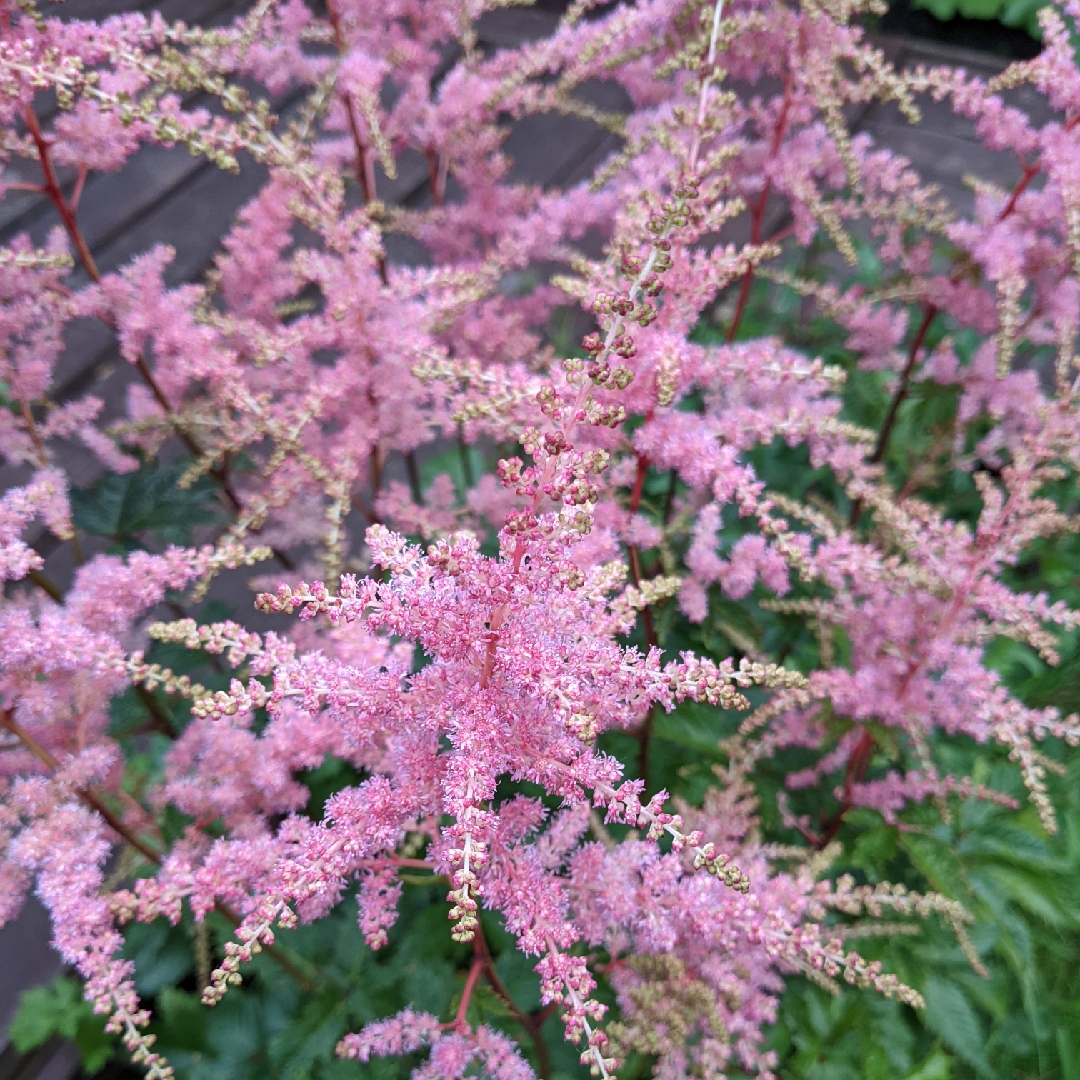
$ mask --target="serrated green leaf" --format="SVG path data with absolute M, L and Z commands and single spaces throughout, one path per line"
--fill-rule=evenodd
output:
M 141 533 L 153 533 L 166 542 L 189 543 L 192 526 L 216 520 L 214 484 L 205 478 L 187 489 L 178 488 L 177 482 L 186 470 L 184 463 L 160 467 L 144 467 L 128 474 L 106 474 L 90 488 L 70 492 L 75 526 L 89 533 L 106 537 L 122 543 L 129 542 Z
M 1061 861 L 1053 857 L 1047 844 L 1043 838 L 1006 821 L 994 821 L 988 816 L 983 820 L 981 829 L 966 836 L 958 843 L 957 850 L 962 858 L 994 860 L 1039 871 L 1050 871 L 1061 867 Z
M 907 832 L 899 835 L 900 846 L 906 850 L 912 862 L 937 891 L 947 896 L 958 898 L 967 893 L 964 868 L 954 849 L 947 843 L 922 833 Z
M 59 977 L 50 984 L 24 991 L 20 997 L 18 1010 L 10 1025 L 8 1033 L 13 1045 L 21 1053 L 42 1045 L 54 1035 L 73 1040 L 77 1029 L 80 1009 L 84 1003 L 77 983 L 70 978 Z
M 123 955 L 135 964 L 136 991 L 141 995 L 148 996 L 176 983 L 192 970 L 194 959 L 193 941 L 187 929 L 181 926 L 173 926 L 163 917 L 151 923 L 132 923 L 126 928 Z
M 1049 925 L 1060 927 L 1074 922 L 1052 883 L 1041 876 L 1001 865 L 985 867 L 984 872 L 1000 884 L 1013 901 Z
M 313 1065 L 317 1060 L 330 1058 L 337 1043 L 346 1030 L 345 1003 L 334 990 L 328 990 L 315 1000 L 307 1003 L 296 1018 L 278 1032 L 270 1042 L 268 1049 L 269 1058 L 274 1068 L 274 1075 L 282 1080 L 304 1080 L 311 1075 Z
M 982 1023 L 963 990 L 956 984 L 932 974 L 926 981 L 922 989 L 925 1002 L 924 1018 L 928 1027 L 939 1035 L 945 1044 L 983 1076 L 993 1076 L 994 1072 L 985 1050 L 986 1038 Z
M 10 1025 L 8 1034 L 15 1049 L 22 1053 L 42 1045 L 55 1035 L 74 1042 L 79 1052 L 82 1068 L 89 1076 L 97 1073 L 114 1054 L 114 1039 L 105 1030 L 105 1019 L 94 1013 L 92 1005 L 83 998 L 79 984 L 71 977 L 61 976 L 48 985 L 25 991 L 21 996 L 18 1010 Z

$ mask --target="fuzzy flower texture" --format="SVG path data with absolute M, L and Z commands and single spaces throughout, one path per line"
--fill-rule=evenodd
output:
M 455 1017 L 406 1010 L 343 1038 L 343 1057 L 419 1054 L 418 1079 L 456 1080 L 477 1069 L 501 1080 L 532 1077 L 528 1035 L 554 1010 L 589 1071 L 608 1080 L 629 1053 L 650 1055 L 662 1080 L 776 1068 L 764 1041 L 787 976 L 848 982 L 919 1007 L 919 994 L 844 945 L 856 919 L 944 918 L 978 967 L 960 906 L 940 895 L 825 875 L 853 809 L 899 824 L 914 805 L 977 797 L 1013 806 L 1009 795 L 939 770 L 937 750 L 947 737 L 998 748 L 1017 768 L 1046 831 L 1056 826 L 1045 775 L 1080 737 L 1077 719 L 1023 705 L 985 661 L 988 643 L 1010 637 L 1051 665 L 1080 615 L 1050 595 L 1017 592 L 1015 568 L 1032 548 L 1077 529 L 1064 496 L 1080 464 L 1080 77 L 1069 36 L 1080 2 L 1043 10 L 1043 52 L 988 82 L 952 68 L 895 71 L 857 26 L 862 0 L 574 0 L 548 35 L 496 50 L 500 0 L 261 0 L 233 25 L 202 30 L 141 13 L 84 23 L 35 0 L 0 0 L 0 195 L 12 221 L 36 199 L 56 227 L 0 246 L 0 577 L 0 926 L 33 889 L 52 915 L 55 947 L 86 980 L 86 995 L 152 1078 L 170 1077 L 120 951 L 125 921 L 225 916 L 237 928 L 202 992 L 215 1005 L 280 929 L 322 918 L 355 895 L 362 938 L 375 951 L 390 943 L 405 874 L 447 879 L 448 934 L 474 952 Z M 201 281 L 173 286 L 173 251 L 159 245 L 112 269 L 99 270 L 82 226 L 90 200 L 130 159 L 171 150 L 265 177 Z M 946 103 L 989 149 L 1017 162 L 1011 190 L 979 182 L 971 211 L 947 204 L 906 159 L 846 130 L 844 116 L 872 101 L 891 102 L 914 123 L 921 102 Z M 94 529 L 74 506 L 151 474 L 212 501 L 195 546 L 170 546 L 153 531 Z M 606 132 L 605 151 L 560 188 L 519 181 L 505 142 L 513 124 L 556 112 Z M 710 725 L 724 749 L 703 798 L 675 801 L 648 780 L 651 731 L 680 707 Z M 469 1018 L 470 996 L 483 981 L 505 996 L 483 935 L 487 911 L 536 965 L 541 1011 L 519 1017 L 523 1040 Z M 781 289 L 839 334 L 846 365 L 827 365 L 803 339 L 759 335 L 754 296 Z M 901 476 L 891 443 L 914 383 L 935 387 L 956 409 L 928 451 Z M 210 590 L 241 590 L 259 562 L 262 593 L 239 621 L 201 623 L 188 612 Z M 766 838 L 754 775 L 796 759 L 779 808 L 784 834 Z M 88 333 L 114 342 L 120 360 L 106 382 L 72 376 L 72 353 Z M 356 776 L 312 816 L 303 775 L 330 756 Z M 852 421 L 844 386 L 854 377 L 883 387 L 889 407 L 874 430 Z M 736 604 L 762 625 L 805 628 L 797 654 L 729 620 Z M 152 660 L 159 643 L 186 648 L 218 690 Z M 939 499 L 943 475 L 965 478 L 975 510 L 961 521 Z M 768 450 L 821 479 L 812 493 L 761 465 Z M 168 740 L 149 775 L 125 776 L 149 731 Z M 1042 127 L 1008 102 L 1019 86 L 1046 99 Z M 134 734 L 109 720 L 123 693 L 146 713 Z M 847 284 L 861 249 L 882 267 L 875 284 Z M 832 810 L 818 821 L 798 809 L 808 790 Z

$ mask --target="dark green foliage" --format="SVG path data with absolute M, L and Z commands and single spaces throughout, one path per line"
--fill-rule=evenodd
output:
M 187 470 L 187 462 L 160 467 L 144 467 L 127 474 L 107 473 L 89 489 L 71 491 L 71 500 L 76 527 L 87 532 L 108 538 L 125 550 L 140 546 L 139 537 L 150 535 L 165 543 L 190 544 L 192 526 L 215 521 L 216 486 L 205 477 L 187 488 L 179 488 L 178 482 Z
M 1008 27 L 1022 29 L 1037 39 L 1042 36 L 1037 20 L 1037 14 L 1046 4 L 1046 0 L 912 0 L 913 6 L 927 10 L 937 18 L 944 21 L 959 16 L 970 19 L 996 20 Z
M 60 975 L 49 985 L 26 991 L 22 996 L 19 1010 L 7 1032 L 16 1050 L 23 1052 L 44 1044 L 55 1035 L 73 1042 L 78 1047 L 81 1066 L 89 1074 L 97 1073 L 114 1052 L 113 1039 L 104 1032 L 102 1018 L 94 1015 L 91 1005 L 83 999 L 81 984 L 75 979 Z

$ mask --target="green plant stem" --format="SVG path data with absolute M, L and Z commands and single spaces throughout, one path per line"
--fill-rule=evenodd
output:
M 34 569 L 30 569 L 27 574 L 28 579 L 40 588 L 56 602 L 62 602 L 63 598 L 63 594 L 59 587 L 46 575 L 41 571 Z
M 473 488 L 475 481 L 468 446 L 465 441 L 463 428 L 460 424 L 458 427 L 457 438 L 459 453 L 463 474 L 463 479 L 466 489 Z
M 639 745 L 639 767 L 640 777 L 647 787 L 649 782 L 649 751 L 654 719 L 654 707 L 651 705 L 636 735 Z M 643 496 L 644 484 L 650 463 L 647 456 L 639 454 L 637 461 L 637 472 L 628 505 L 628 510 L 632 515 L 638 511 Z M 650 608 L 645 604 L 641 613 L 647 649 L 651 650 L 658 642 Z M 643 577 L 640 556 L 636 545 L 628 545 L 628 552 L 631 574 L 634 585 L 639 588 Z
M 409 451 L 404 455 L 407 473 L 410 485 L 411 492 L 414 502 L 418 505 L 423 505 L 423 498 L 421 482 L 417 460 L 416 456 L 414 451 Z

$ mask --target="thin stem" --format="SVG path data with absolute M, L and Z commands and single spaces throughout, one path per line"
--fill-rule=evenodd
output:
M 177 434 L 190 453 L 197 458 L 203 455 L 202 449 L 190 434 L 183 427 L 160 386 L 155 379 L 143 357 L 139 354 L 135 361 L 135 366 L 160 407 L 165 413 Z M 233 511 L 239 515 L 243 509 L 242 502 L 233 487 L 223 466 L 213 466 L 207 472 L 218 485 Z M 271 551 L 283 568 L 290 570 L 295 568 L 291 558 L 275 546 Z
M 66 200 L 49 153 L 49 148 L 33 108 L 29 105 L 24 109 L 23 118 L 37 151 L 44 178 L 43 191 L 53 203 L 79 255 L 80 260 L 92 281 L 99 284 L 101 276 L 85 239 L 77 223 L 73 206 Z
M 930 301 L 924 301 L 924 316 L 911 347 L 907 361 L 881 430 L 871 461 L 876 464 L 884 459 L 892 429 L 900 406 L 908 394 L 910 381 L 919 350 L 922 346 L 933 319 L 940 309 Z M 1040 164 L 1023 163 L 1022 174 L 997 218 L 997 223 L 1001 223 L 1015 212 L 1020 198 L 1040 171 Z M 850 523 L 853 527 L 861 511 L 861 502 L 857 500 L 852 508 Z M 1080 124 L 1080 115 L 1066 123 L 1065 130 L 1070 131 Z M 950 277 L 956 282 L 960 275 L 958 267 Z
M 429 149 L 426 153 L 429 173 L 429 185 L 431 189 L 433 204 L 437 207 L 443 207 L 445 200 L 445 192 L 449 169 L 449 160 L 447 156 L 433 149 Z
M 840 809 L 824 825 L 821 833 L 817 837 L 808 836 L 814 847 L 820 850 L 827 846 L 837 834 L 847 813 L 852 807 L 852 791 L 854 784 L 861 782 L 864 777 L 872 756 L 874 741 L 870 731 L 865 727 L 858 741 L 852 750 L 846 766 L 844 786 Z
M 353 494 L 351 500 L 372 525 L 381 523 L 381 518 L 367 501 L 361 496 Z
M 341 92 L 356 153 L 356 171 L 365 204 L 373 203 L 377 196 L 373 154 L 363 141 L 352 95 L 346 91 Z M 348 47 L 333 0 L 326 0 L 327 14 L 334 36 L 339 56 L 344 56 L 348 51 Z M 384 285 L 388 284 L 388 269 L 385 254 L 378 256 L 377 266 L 381 281 Z
M 1010 216 L 1015 210 L 1018 200 L 1033 180 L 1040 170 L 1040 164 L 1029 164 L 1024 166 L 1022 176 L 1015 186 L 1005 206 L 997 218 L 999 222 Z M 1068 124 L 1066 131 L 1076 125 L 1075 119 Z
M 463 426 L 459 424 L 457 432 L 457 439 L 459 454 L 463 475 L 463 479 L 466 489 L 473 488 L 475 481 L 468 444 L 465 442 Z
M 170 717 L 161 707 L 151 692 L 141 685 L 136 685 L 134 689 L 139 699 L 151 717 L 151 722 L 146 727 L 166 735 L 173 740 L 176 736 Z
M 927 302 L 924 309 L 924 316 L 910 348 L 908 358 L 895 393 L 882 426 L 875 449 L 870 459 L 872 463 L 878 464 L 884 459 L 889 439 L 897 417 L 900 406 L 906 398 L 909 391 L 911 378 L 919 352 L 923 345 L 931 325 L 939 310 L 936 305 Z
M 653 727 L 655 706 L 651 703 L 646 716 L 636 735 L 639 745 L 639 767 L 640 777 L 648 788 L 649 778 L 649 749 Z M 646 455 L 638 454 L 637 471 L 628 506 L 629 513 L 634 514 L 639 509 L 643 494 L 644 484 L 650 462 Z M 646 646 L 649 651 L 658 644 L 650 608 L 646 604 L 642 609 L 642 621 L 646 639 Z M 628 550 L 631 573 L 634 585 L 639 588 L 643 577 L 639 551 L 635 545 L 628 545 Z
M 100 283 L 101 275 L 85 238 L 78 224 L 75 211 L 85 183 L 86 171 L 81 169 L 71 200 L 65 198 L 49 152 L 49 144 L 43 133 L 33 108 L 29 106 L 24 110 L 24 121 L 37 150 L 44 178 L 41 189 L 53 204 L 79 255 L 80 260 L 89 278 L 96 283 Z M 203 452 L 196 442 L 184 428 L 167 398 L 151 372 L 142 355 L 136 358 L 134 366 L 189 452 L 196 457 L 201 457 Z M 218 467 L 209 469 L 209 474 L 219 485 L 234 511 L 240 512 L 242 504 L 222 470 Z M 275 547 L 272 552 L 285 569 L 294 568 L 291 559 Z
M 79 787 L 75 792 L 86 804 L 99 814 L 114 831 L 128 844 L 153 863 L 160 864 L 161 859 L 160 853 L 127 827 L 123 822 L 102 800 L 93 790 Z M 17 723 L 11 710 L 3 708 L 0 712 L 0 725 L 18 738 L 29 751 L 51 771 L 57 770 L 60 763 L 48 749 L 43 746 Z
M 414 451 L 409 451 L 404 455 L 407 473 L 413 500 L 418 505 L 423 505 L 423 500 L 421 482 L 416 455 Z
M 369 464 L 373 494 L 376 498 L 381 488 L 382 480 L 382 461 L 378 443 L 372 447 L 369 457 Z
M 20 411 L 37 454 L 40 466 L 44 467 L 48 460 L 45 448 L 30 405 L 27 401 L 23 400 L 20 403 Z
M 474 936 L 474 953 L 482 959 L 485 978 L 494 991 L 507 1006 L 516 1020 L 529 1034 L 536 1051 L 539 1077 L 543 1080 L 547 1080 L 551 1072 L 550 1052 L 541 1031 L 542 1026 L 547 1017 L 545 1013 L 534 1016 L 525 1013 L 515 1002 L 495 969 L 493 960 L 481 925 Z
M 143 358 L 140 354 L 135 361 L 136 368 L 153 395 L 158 404 L 170 419 L 178 435 L 190 453 L 196 457 L 201 457 L 203 452 L 195 440 L 177 421 L 173 408 Z M 209 474 L 218 484 L 233 510 L 238 513 L 242 511 L 242 503 L 232 486 L 223 467 L 216 466 L 209 469 Z M 291 562 L 284 556 L 275 550 L 275 554 L 287 568 L 291 568 Z
M 665 497 L 662 519 L 665 527 L 670 524 L 674 501 L 677 490 L 678 470 L 673 468 L 670 473 L 669 484 Z
M 390 861 L 397 867 L 402 867 L 433 870 L 435 864 L 429 860 L 397 856 L 392 856 Z
M 279 944 L 262 945 L 262 951 L 272 959 L 308 993 L 314 993 L 319 989 L 320 981 L 324 984 L 330 981 L 324 972 L 319 972 L 305 961 L 304 965 L 310 970 L 305 971 L 298 959 L 290 954 Z M 244 920 L 229 906 L 221 902 L 215 902 L 215 911 L 223 916 L 235 928 L 239 927 Z
M 886 451 L 889 447 L 889 437 L 896 422 L 896 417 L 909 391 L 916 362 L 919 358 L 919 351 L 926 339 L 935 316 L 940 309 L 933 303 L 928 302 L 922 313 L 922 319 L 907 355 L 907 362 L 901 375 L 884 421 L 878 434 L 878 440 L 870 459 L 876 465 L 885 459 Z
M 770 161 L 777 156 L 787 129 L 793 96 L 794 84 L 792 75 L 789 70 L 785 77 L 784 99 L 774 132 L 770 152 Z M 729 344 L 734 340 L 747 306 L 754 277 L 753 267 L 749 266 L 745 272 L 742 279 L 734 313 L 726 335 L 726 340 Z M 772 187 L 771 177 L 766 177 L 761 193 L 751 213 L 750 243 L 755 246 L 761 244 L 761 235 L 765 212 Z
M 637 469 L 628 507 L 629 513 L 636 513 L 642 500 L 645 479 L 650 462 L 647 455 L 637 454 Z
M 27 578 L 40 588 L 55 601 L 59 603 L 63 601 L 63 594 L 59 587 L 46 575 L 42 572 L 36 569 L 30 569 L 27 574 Z
M 467 1026 L 466 1016 L 472 994 L 482 974 L 484 963 L 481 957 L 475 956 L 472 963 L 463 991 L 455 1019 L 444 1027 L 460 1029 Z
M 73 212 L 77 210 L 85 185 L 89 170 L 86 165 L 80 165 L 77 178 L 76 183 L 69 200 L 69 204 Z
M 932 323 L 940 309 L 935 305 L 927 301 L 924 307 L 924 316 L 910 347 L 908 357 L 881 428 L 875 448 L 870 458 L 870 463 L 879 464 L 884 458 L 888 447 L 888 443 L 900 409 L 910 390 L 910 383 L 918 357 Z M 862 500 L 856 499 L 852 506 L 849 517 L 849 527 L 855 527 L 862 512 Z

